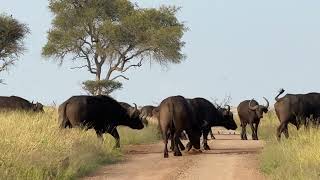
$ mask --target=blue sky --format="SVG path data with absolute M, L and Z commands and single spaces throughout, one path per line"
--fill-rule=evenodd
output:
M 204 97 L 210 100 L 217 98 L 221 101 L 227 94 L 232 97 L 231 104 L 236 105 L 243 100 L 255 98 L 263 102 L 262 96 L 267 97 L 272 102 L 279 88 L 283 88 L 290 93 L 304 93 L 312 91 L 319 91 L 320 87 L 319 73 L 320 59 L 320 1 L 270 0 L 266 1 L 248 0 L 207 0 L 197 1 L 187 0 L 161 0 L 157 1 L 145 0 L 135 1 L 142 7 L 158 7 L 162 4 L 180 6 L 181 10 L 178 15 L 179 20 L 184 21 L 189 28 L 182 39 L 187 43 L 183 50 L 187 57 L 185 61 L 178 65 L 171 65 L 168 69 L 155 64 L 145 64 L 141 69 L 134 69 L 126 74 L 131 80 L 123 81 L 124 85 L 123 89 L 113 94 L 116 99 L 130 103 L 135 102 L 140 105 L 160 103 L 165 97 L 179 94 L 188 97 Z M 27 50 L 16 66 L 11 68 L 10 72 L 1 73 L 0 77 L 5 79 L 7 85 L 0 86 L 0 95 L 17 95 L 28 99 L 50 104 L 54 101 L 58 104 L 73 95 L 85 94 L 80 85 L 82 81 L 94 78 L 85 70 L 69 70 L 74 64 L 67 62 L 60 66 L 52 60 L 41 58 L 41 48 L 46 42 L 46 33 L 50 26 L 52 15 L 47 7 L 49 1 L 43 0 L 24 1 L 18 0 L 0 0 L 0 12 L 9 14 L 30 26 L 31 33 L 25 40 Z

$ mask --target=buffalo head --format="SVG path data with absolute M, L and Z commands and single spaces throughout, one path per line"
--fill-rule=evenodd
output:
M 231 106 L 227 105 L 226 104 L 227 108 L 221 108 L 223 119 L 222 122 L 223 120 L 223 125 L 226 129 L 231 130 L 236 130 L 237 128 L 237 123 L 236 125 L 235 121 L 233 117 L 233 113 L 230 111 L 230 107 Z
M 32 103 L 32 110 L 35 112 L 44 112 L 43 105 L 41 103 L 37 102 L 36 104 Z
M 128 114 L 130 119 L 129 120 L 127 123 L 128 126 L 133 129 L 140 129 L 144 128 L 144 126 L 140 118 L 140 111 L 138 109 L 136 104 L 134 102 L 134 105 L 135 107 L 131 109 L 130 110 Z
M 263 113 L 267 113 L 268 111 L 269 104 L 268 100 L 264 97 L 263 97 L 265 100 L 267 104 L 266 106 L 262 105 L 260 105 L 255 101 L 253 99 L 251 101 L 250 99 L 249 106 L 248 104 L 250 110 L 254 111 L 259 119 L 262 118 L 263 118 Z M 253 107 L 252 104 L 253 101 L 256 103 L 255 104 Z

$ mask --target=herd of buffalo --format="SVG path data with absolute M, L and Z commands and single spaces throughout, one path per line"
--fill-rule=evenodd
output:
M 193 147 L 200 150 L 200 138 L 203 137 L 203 147 L 206 151 L 210 149 L 207 143 L 207 137 L 210 132 L 213 139 L 211 128 L 215 126 L 221 126 L 231 130 L 238 129 L 232 114 L 230 110 L 230 106 L 220 107 L 203 98 L 198 98 L 188 99 L 182 96 L 172 96 L 165 99 L 157 106 L 145 106 L 138 108 L 136 104 L 132 106 L 124 102 L 119 102 L 108 96 L 103 95 L 91 96 L 80 95 L 82 96 L 73 96 L 61 104 L 58 109 L 58 120 L 60 128 L 66 128 L 81 127 L 85 129 L 94 129 L 99 139 L 103 140 L 103 133 L 110 133 L 116 140 L 116 147 L 120 147 L 120 137 L 116 127 L 120 125 L 127 126 L 133 129 L 141 129 L 149 123 L 154 123 L 158 125 L 163 138 L 164 146 L 164 157 L 168 158 L 168 150 L 167 146 L 169 138 L 171 141 L 171 148 L 174 152 L 174 156 L 181 156 L 181 150 L 189 150 Z M 310 122 L 317 125 L 320 121 L 320 93 L 296 94 L 287 94 L 281 98 L 278 97 L 285 92 L 282 88 L 279 93 L 275 98 L 276 102 L 274 106 L 275 111 L 280 123 L 277 129 L 277 136 L 279 140 L 283 132 L 288 139 L 288 123 L 295 125 L 298 130 L 301 124 L 307 126 Z M 246 100 L 240 103 L 237 108 L 242 130 L 241 135 L 241 140 L 247 140 L 246 126 L 250 125 L 252 132 L 252 140 L 258 140 L 258 126 L 263 114 L 268 112 L 269 102 L 265 97 L 266 105 L 261 105 L 255 100 Z M 43 104 L 30 102 L 20 97 L 15 96 L 5 97 L 0 95 L 0 109 L 7 110 L 21 110 L 37 112 L 44 112 Z M 181 141 L 182 137 L 186 135 L 189 141 L 185 148 Z

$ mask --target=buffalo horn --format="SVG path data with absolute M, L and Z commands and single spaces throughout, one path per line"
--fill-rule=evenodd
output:
M 269 101 L 264 97 L 263 97 L 265 100 L 267 104 L 265 107 L 266 107 L 267 110 L 269 106 Z
M 135 107 L 133 111 L 133 113 L 136 113 L 138 110 L 137 105 L 134 103 L 133 103 Z

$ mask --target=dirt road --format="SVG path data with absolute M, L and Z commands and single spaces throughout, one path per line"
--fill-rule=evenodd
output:
M 213 179 L 218 180 L 243 180 L 259 180 L 265 178 L 258 172 L 258 162 L 257 155 L 263 147 L 263 142 L 250 140 L 246 141 L 241 141 L 239 135 L 216 135 L 216 140 L 209 141 L 209 145 L 212 150 L 206 151 L 197 154 L 183 153 L 183 157 L 174 157 L 172 153 L 169 153 L 169 159 L 163 159 L 163 143 L 161 142 L 156 144 L 127 146 L 125 150 L 127 153 L 126 160 L 120 163 L 103 167 L 93 174 L 84 179 L 93 180 L 101 179 L 116 180 L 128 179 L 133 180 L 166 180 L 170 179 L 197 180 Z

